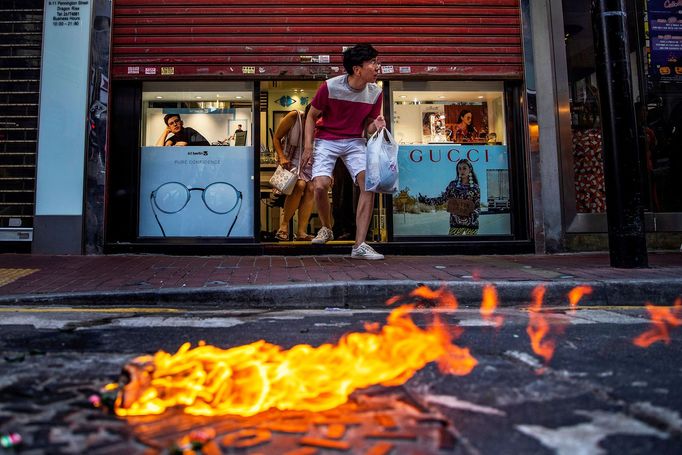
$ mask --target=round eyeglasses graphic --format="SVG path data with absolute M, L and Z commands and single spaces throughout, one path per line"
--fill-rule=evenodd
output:
M 213 213 L 220 215 L 228 214 L 237 208 L 236 216 L 225 237 L 229 237 L 238 218 L 242 203 L 242 193 L 231 184 L 226 182 L 214 182 L 203 188 L 191 188 L 179 182 L 165 182 L 150 193 L 150 202 L 155 218 L 164 237 L 167 237 L 156 210 L 166 214 L 176 214 L 185 208 L 189 202 L 193 191 L 201 191 L 201 198 L 206 208 Z

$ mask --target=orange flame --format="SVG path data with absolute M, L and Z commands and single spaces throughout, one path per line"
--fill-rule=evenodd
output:
M 526 330 L 531 341 L 532 350 L 538 355 L 544 358 L 546 364 L 552 358 L 556 344 L 554 339 L 548 337 L 550 333 L 551 329 L 550 325 L 544 316 L 541 312 L 545 290 L 544 286 L 537 286 L 532 292 L 533 298 L 533 302 L 529 309 L 529 322 Z
M 421 330 L 409 317 L 415 305 L 403 305 L 393 310 L 381 330 L 373 324 L 368 325 L 370 333 L 350 333 L 343 336 L 336 345 L 324 344 L 318 347 L 302 344 L 287 350 L 261 340 L 254 343 L 223 350 L 213 346 L 201 345 L 192 349 L 187 342 L 173 355 L 160 350 L 153 356 L 143 356 L 132 362 L 152 363 L 153 367 L 148 370 L 148 381 L 130 382 L 117 397 L 115 412 L 120 416 L 160 414 L 170 407 L 181 406 L 187 414 L 206 416 L 232 414 L 251 416 L 268 409 L 321 411 L 333 408 L 346 402 L 354 390 L 377 384 L 392 386 L 403 384 L 429 362 L 437 361 L 442 372 L 458 375 L 467 375 L 478 363 L 468 350 L 452 344 L 453 335 L 436 315 L 430 327 Z M 436 291 L 451 306 L 447 291 Z M 123 398 L 127 390 L 135 400 Z
M 436 302 L 438 307 L 455 311 L 458 306 L 457 298 L 450 291 L 443 287 L 435 291 L 426 286 L 421 286 L 411 292 L 410 296 L 432 301 Z
M 493 315 L 498 305 L 498 295 L 494 286 L 490 285 L 486 285 L 483 289 L 482 301 L 480 309 L 480 313 L 483 319 L 492 322 L 496 327 L 500 327 L 503 323 L 504 319 L 501 315 Z
M 678 297 L 675 302 L 673 308 L 655 306 L 647 301 L 646 308 L 650 314 L 651 320 L 651 328 L 634 339 L 632 343 L 639 347 L 646 348 L 658 341 L 662 341 L 666 344 L 670 343 L 669 327 L 677 327 L 682 325 L 682 319 L 679 318 L 682 316 L 682 298 Z
M 571 309 L 575 309 L 578 303 L 584 295 L 588 295 L 593 292 L 592 287 L 583 285 L 573 288 L 568 294 L 569 302 Z

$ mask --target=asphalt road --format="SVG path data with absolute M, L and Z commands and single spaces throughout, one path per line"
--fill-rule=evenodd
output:
M 532 352 L 527 332 L 528 312 L 522 308 L 503 308 L 497 313 L 505 319 L 500 329 L 481 319 L 477 308 L 465 308 L 443 317 L 464 329 L 456 345 L 468 347 L 479 363 L 468 376 L 444 375 L 432 363 L 416 373 L 404 387 L 429 407 L 450 420 L 459 440 L 454 450 L 432 453 L 597 454 L 682 454 L 682 361 L 682 327 L 672 328 L 670 345 L 659 342 L 646 349 L 635 346 L 631 341 L 649 328 L 648 312 L 638 307 L 590 307 L 571 312 L 557 307 L 546 311 L 552 327 L 563 325 L 553 358 L 547 364 Z M 0 434 L 20 433 L 24 440 L 21 453 L 121 453 L 122 447 L 133 447 L 125 422 L 92 407 L 87 397 L 117 378 L 124 364 L 133 357 L 162 349 L 173 353 L 185 341 L 195 345 L 201 340 L 225 349 L 261 339 L 288 348 L 301 343 L 316 345 L 336 341 L 344 332 L 363 332 L 366 321 L 384 323 L 389 310 L 347 310 L 343 309 L 271 311 L 195 311 L 173 308 L 0 308 Z M 413 315 L 420 327 L 429 318 L 424 310 Z M 404 453 L 398 444 L 392 453 Z M 75 423 L 81 414 L 86 416 L 79 425 Z M 322 450 L 317 453 L 344 453 Z

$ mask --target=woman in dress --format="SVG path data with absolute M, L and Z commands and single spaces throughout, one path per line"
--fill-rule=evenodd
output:
M 292 193 L 285 198 L 283 214 L 279 228 L 275 235 L 275 239 L 283 241 L 289 240 L 288 226 L 297 209 L 298 211 L 298 220 L 296 234 L 294 234 L 294 240 L 310 241 L 314 237 L 306 232 L 307 227 L 313 208 L 313 201 L 314 191 L 311 179 L 312 175 L 312 164 L 301 167 L 300 163 L 304 145 L 304 128 L 306 117 L 311 105 L 307 105 L 303 114 L 296 110 L 290 112 L 283 118 L 274 134 L 274 147 L 277 154 L 279 164 L 286 169 L 292 170 L 298 174 L 298 179 Z
M 447 210 L 450 214 L 449 235 L 466 236 L 477 235 L 479 227 L 480 201 L 480 187 L 471 162 L 465 158 L 457 162 L 457 175 L 455 180 L 451 181 L 440 196 L 431 198 L 419 194 L 418 200 L 422 203 L 432 205 L 440 205 L 447 204 Z

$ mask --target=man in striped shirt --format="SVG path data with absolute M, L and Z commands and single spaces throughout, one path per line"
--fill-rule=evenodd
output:
M 342 160 L 361 191 L 356 212 L 356 239 L 351 254 L 351 258 L 375 260 L 385 258 L 365 242 L 374 206 L 374 193 L 365 191 L 366 145 L 365 134 L 370 134 L 387 125 L 381 111 L 383 97 L 381 89 L 376 83 L 380 67 L 377 58 L 378 52 L 370 44 L 359 44 L 343 52 L 343 63 L 347 74 L 332 78 L 324 82 L 311 102 L 311 108 L 306 121 L 305 142 L 302 162 L 313 161 L 312 173 L 317 210 L 322 226 L 312 243 L 323 244 L 333 239 L 330 208 L 328 192 L 331 185 L 334 166 L 338 157 Z

